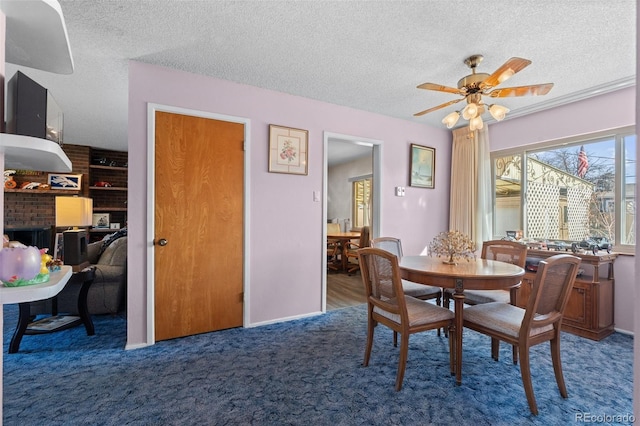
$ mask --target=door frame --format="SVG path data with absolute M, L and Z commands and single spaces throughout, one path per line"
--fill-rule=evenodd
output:
M 249 305 L 250 273 L 249 269 L 250 261 L 249 237 L 250 233 L 250 202 L 249 198 L 250 172 L 250 119 L 167 105 L 152 103 L 147 103 L 147 198 L 146 202 L 147 210 L 146 249 L 147 269 L 146 273 L 147 313 L 146 317 L 147 325 L 147 345 L 155 345 L 155 254 L 154 250 L 155 226 L 155 130 L 156 126 L 155 117 L 155 112 L 165 112 L 243 124 L 244 128 L 244 152 L 243 221 L 243 308 L 243 328 L 249 323 L 250 306 Z
M 322 277 L 322 289 L 321 312 L 326 313 L 327 276 L 326 235 L 327 209 L 328 183 L 328 161 L 329 139 L 338 139 L 356 144 L 363 144 L 371 145 L 373 159 L 372 163 L 373 189 L 372 219 L 373 225 L 370 231 L 372 240 L 380 235 L 382 216 L 381 208 L 382 190 L 382 155 L 383 141 L 381 140 L 367 138 L 335 133 L 325 131 L 323 134 L 323 189 L 322 232 L 321 248 L 322 258 L 322 265 L 321 269 Z

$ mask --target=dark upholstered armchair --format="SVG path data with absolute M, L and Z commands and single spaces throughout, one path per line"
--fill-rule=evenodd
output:
M 127 237 L 124 236 L 113 240 L 101 251 L 103 244 L 108 237 L 101 241 L 95 242 L 88 245 L 88 259 L 91 264 L 96 266 L 96 274 L 95 279 L 89 290 L 87 298 L 88 309 L 90 314 L 116 314 L 125 308 L 127 269 Z M 58 295 L 58 312 L 77 314 L 77 303 L 80 286 L 66 286 Z M 31 303 L 31 315 L 51 313 L 51 300 Z

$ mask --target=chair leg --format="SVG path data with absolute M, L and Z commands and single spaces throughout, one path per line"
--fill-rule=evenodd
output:
M 441 299 L 442 292 L 436 297 L 436 305 L 440 307 L 442 302 Z M 437 330 L 437 336 L 440 337 L 441 335 L 441 330 L 439 327 Z M 447 334 L 446 327 L 443 327 L 443 330 L 446 337 Z
M 455 331 L 455 327 L 452 322 L 452 324 L 445 328 L 447 331 L 447 336 L 449 341 L 450 363 L 450 367 L 451 375 L 454 376 L 456 375 L 456 365 L 455 354 L 456 346 Z
M 512 354 L 513 364 L 516 365 L 518 364 L 518 347 L 515 345 L 513 345 L 512 348 Z
M 533 389 L 530 369 L 529 352 L 528 348 L 520 346 L 519 348 L 520 358 L 520 368 L 525 392 L 530 409 L 531 413 L 538 416 L 538 411 Z
M 397 331 L 394 330 L 393 335 L 393 343 L 394 347 L 397 347 L 397 338 L 398 334 Z
M 563 376 L 560 354 L 560 340 L 559 335 L 556 338 L 551 340 L 550 343 L 553 366 L 556 379 L 560 393 L 563 398 L 567 398 L 568 396 L 565 383 Z
M 497 361 L 499 360 L 499 346 L 500 342 L 499 339 L 493 338 L 492 336 L 491 341 L 491 355 L 494 360 Z
M 401 343 L 399 361 L 397 374 L 396 385 L 396 391 L 401 391 L 402 385 L 407 360 L 408 352 L 409 334 L 406 332 L 401 334 Z
M 374 335 L 374 329 L 376 324 L 369 314 L 367 340 L 363 364 L 363 366 L 367 367 L 369 362 L 371 353 Z

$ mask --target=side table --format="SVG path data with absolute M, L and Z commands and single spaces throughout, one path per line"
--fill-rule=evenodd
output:
M 88 336 L 94 335 L 95 331 L 93 323 L 87 307 L 87 297 L 89 289 L 95 278 L 95 267 L 89 267 L 73 273 L 69 279 L 67 285 L 81 285 L 77 305 L 79 316 L 57 315 L 56 302 L 57 294 L 53 296 L 53 301 L 54 311 L 51 316 L 29 324 L 30 312 L 30 301 L 19 302 L 19 317 L 17 325 L 9 345 L 8 353 L 17 353 L 23 336 L 41 334 L 64 330 L 76 326 L 80 324 L 84 324 Z M 80 268 L 74 266 L 74 270 Z

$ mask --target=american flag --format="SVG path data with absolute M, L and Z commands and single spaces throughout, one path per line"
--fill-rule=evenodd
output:
M 581 148 L 578 155 L 578 159 L 577 174 L 580 178 L 584 177 L 588 169 L 589 164 L 587 156 L 584 150 L 584 146 L 581 146 Z

